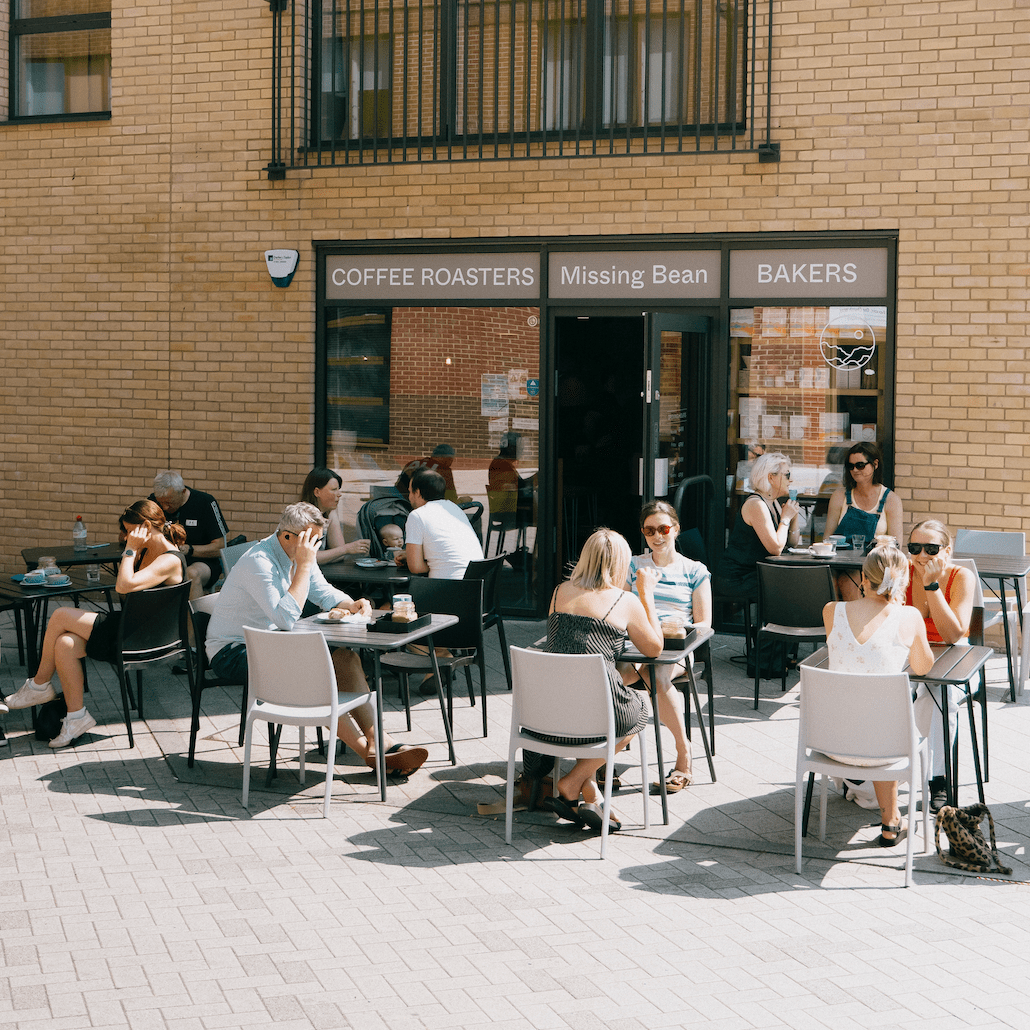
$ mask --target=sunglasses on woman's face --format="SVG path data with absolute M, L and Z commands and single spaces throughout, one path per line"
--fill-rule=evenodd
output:
M 934 543 L 917 543 L 909 542 L 908 547 L 909 554 L 918 555 L 925 550 L 926 554 L 930 556 L 936 556 L 940 551 L 943 545 Z
M 645 537 L 660 536 L 664 537 L 668 535 L 673 528 L 671 524 L 665 524 L 657 527 L 651 526 L 645 526 L 642 531 Z
M 859 471 L 863 470 L 871 464 L 869 461 L 859 461 L 854 463 L 848 462 L 846 468 L 851 471 Z

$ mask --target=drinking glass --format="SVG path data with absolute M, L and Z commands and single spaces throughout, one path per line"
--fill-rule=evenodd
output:
M 851 541 L 853 549 L 858 552 L 862 552 L 864 551 L 866 539 L 864 535 L 858 534 L 851 535 Z
M 797 487 L 793 485 L 789 487 L 788 494 L 790 501 L 796 501 L 798 496 L 798 491 Z
M 99 584 L 101 577 L 100 568 L 98 564 L 93 564 L 86 567 L 86 582 L 92 584 Z

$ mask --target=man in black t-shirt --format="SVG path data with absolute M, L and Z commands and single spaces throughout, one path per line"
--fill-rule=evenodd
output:
M 164 511 L 168 520 L 182 525 L 186 533 L 186 545 L 187 575 L 190 581 L 190 599 L 194 600 L 203 594 L 205 588 L 217 578 L 221 571 L 220 550 L 227 545 L 228 531 L 218 503 L 212 495 L 186 487 L 180 473 L 168 470 L 160 472 L 155 476 L 153 490 L 150 499 L 156 501 Z

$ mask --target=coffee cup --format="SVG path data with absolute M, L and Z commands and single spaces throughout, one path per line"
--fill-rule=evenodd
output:
M 42 570 L 37 569 L 26 573 L 22 581 L 27 585 L 41 585 L 45 582 L 47 577 Z
M 811 544 L 811 550 L 814 555 L 819 556 L 829 556 L 834 554 L 835 549 L 833 544 L 829 542 L 819 542 Z

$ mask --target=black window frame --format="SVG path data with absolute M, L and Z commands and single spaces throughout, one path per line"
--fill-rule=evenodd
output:
M 106 120 L 111 119 L 111 107 L 95 111 L 29 115 L 17 113 L 21 91 L 20 73 L 21 63 L 18 58 L 18 43 L 23 36 L 105 30 L 111 31 L 111 11 L 70 14 L 45 17 L 15 18 L 17 0 L 12 0 L 9 42 L 9 122 L 32 123 L 75 121 Z

